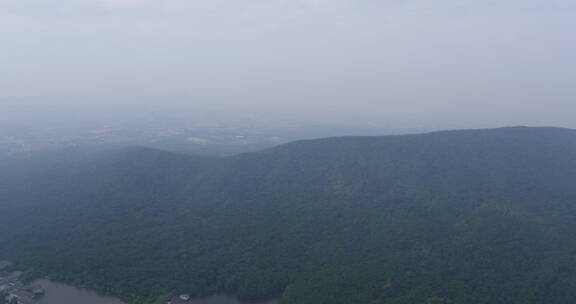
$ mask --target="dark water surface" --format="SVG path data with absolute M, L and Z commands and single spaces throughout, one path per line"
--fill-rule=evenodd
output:
M 100 295 L 93 291 L 87 289 L 79 288 L 64 284 L 53 282 L 45 279 L 41 279 L 34 282 L 33 284 L 40 284 L 45 290 L 45 294 L 39 301 L 40 304 L 125 304 L 118 299 L 113 297 Z
M 51 281 L 46 279 L 41 279 L 32 283 L 35 284 L 39 284 L 44 288 L 46 293 L 39 301 L 40 304 L 125 304 L 119 299 L 109 296 L 104 296 L 88 289 L 78 288 L 68 285 Z M 176 304 L 184 303 L 189 304 L 278 304 L 278 301 L 273 300 L 255 303 L 247 303 L 239 301 L 234 297 L 223 295 L 217 295 L 208 297 L 195 299 L 191 299 L 188 301 L 182 301 L 176 298 L 172 303 Z
M 199 304 L 279 304 L 278 300 L 272 300 L 261 302 L 251 302 L 253 303 L 241 302 L 234 297 L 223 295 L 216 295 L 208 297 L 196 299 L 192 299 L 189 301 L 183 302 L 179 302 L 178 304 L 182 303 Z

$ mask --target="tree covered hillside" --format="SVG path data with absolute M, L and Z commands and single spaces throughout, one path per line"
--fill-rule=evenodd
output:
M 564 304 L 576 299 L 576 177 L 576 130 L 550 128 L 504 128 L 500 129 L 438 132 L 429 134 L 376 137 L 345 137 L 295 142 L 264 151 L 222 158 L 194 157 L 154 150 L 133 148 L 115 152 L 86 154 L 70 153 L 18 159 L 0 165 L 0 255 L 27 269 L 30 277 L 45 275 L 67 282 L 89 286 L 142 303 L 152 303 L 170 292 L 187 292 L 197 295 L 225 292 L 251 299 L 279 296 L 283 304 L 411 304 L 416 303 L 485 304 Z

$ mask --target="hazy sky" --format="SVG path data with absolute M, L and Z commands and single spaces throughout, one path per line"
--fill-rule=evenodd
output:
M 32 120 L 60 113 L 77 116 L 97 116 L 114 112 L 123 115 L 155 115 L 159 113 L 211 113 L 216 116 L 295 121 L 341 122 L 399 127 L 487 127 L 505 125 L 551 125 L 576 127 L 576 3 L 572 0 L 0 0 L 0 120 Z

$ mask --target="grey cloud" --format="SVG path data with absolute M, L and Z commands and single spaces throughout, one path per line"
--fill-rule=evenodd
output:
M 400 127 L 418 125 L 457 127 L 512 124 L 550 124 L 576 127 L 568 113 L 576 110 L 575 89 L 571 82 L 576 76 L 575 50 L 576 4 L 569 0 L 441 1 L 303 0 L 299 1 L 265 0 L 234 1 L 230 0 L 101 1 L 95 0 L 75 1 L 5 0 L 0 3 L 0 38 L 4 47 L 0 48 L 0 105 L 56 108 L 60 111 L 106 111 L 115 107 L 137 110 L 143 105 L 164 109 L 190 109 L 194 111 L 250 112 L 254 115 L 305 120 L 386 123 Z

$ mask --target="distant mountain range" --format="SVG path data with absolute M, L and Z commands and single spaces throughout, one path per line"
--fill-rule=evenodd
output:
M 29 278 L 45 275 L 73 284 L 90 286 L 138 303 L 161 303 L 166 295 L 177 291 L 200 295 L 225 292 L 246 299 L 279 297 L 282 304 L 473 304 L 567 304 L 576 300 L 576 129 L 514 127 L 510 128 L 437 132 L 428 134 L 373 137 L 344 137 L 294 142 L 263 151 L 227 157 L 197 157 L 141 148 L 89 153 L 61 152 L 21 157 L 0 164 L 0 259 L 11 260 L 26 270 Z

